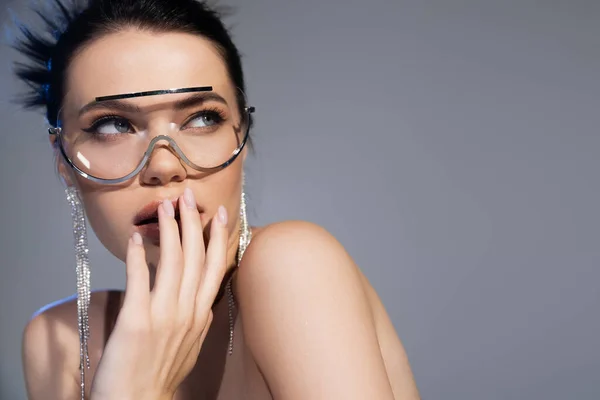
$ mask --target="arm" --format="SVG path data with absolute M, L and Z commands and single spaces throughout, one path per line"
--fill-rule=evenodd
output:
M 383 355 L 387 373 L 391 383 L 395 399 L 420 399 L 419 394 L 409 362 L 406 352 L 384 307 L 376 292 L 365 277 L 363 276 L 363 283 L 373 311 L 380 349 Z
M 79 395 L 78 377 L 73 376 L 73 371 L 78 371 L 71 365 L 70 359 L 78 360 L 78 356 L 68 357 L 63 351 L 63 342 L 67 337 L 72 336 L 72 332 L 63 324 L 45 313 L 36 316 L 29 322 L 24 330 L 22 352 L 26 388 L 29 400 L 54 400 L 77 399 Z
M 240 266 L 237 285 L 242 319 L 247 343 L 276 400 L 313 399 L 395 399 L 380 349 L 374 319 L 359 271 L 340 244 L 324 230 L 308 223 L 289 222 L 270 226 L 257 235 L 248 249 Z

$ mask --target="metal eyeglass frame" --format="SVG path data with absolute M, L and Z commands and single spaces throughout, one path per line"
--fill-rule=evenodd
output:
M 149 145 L 137 167 L 130 173 L 120 178 L 111 179 L 101 178 L 95 176 L 87 173 L 74 164 L 65 151 L 61 137 L 62 130 L 61 126 L 55 127 L 48 128 L 49 135 L 56 135 L 60 151 L 63 158 L 69 165 L 75 171 L 81 176 L 96 183 L 107 184 L 120 184 L 136 176 L 146 165 L 157 143 L 162 140 L 167 141 L 170 147 L 175 151 L 179 158 L 192 168 L 201 172 L 211 173 L 225 168 L 231 164 L 238 156 L 246 145 L 249 136 L 250 124 L 250 114 L 255 112 L 255 107 L 245 106 L 244 110 L 247 122 L 246 131 L 243 139 L 229 159 L 220 165 L 213 167 L 203 167 L 199 166 L 188 159 L 172 137 L 165 135 L 158 135 L 150 141 Z M 203 87 L 197 87 L 147 91 L 99 97 L 95 98 L 96 102 L 166 94 L 212 91 L 212 86 L 205 86 Z

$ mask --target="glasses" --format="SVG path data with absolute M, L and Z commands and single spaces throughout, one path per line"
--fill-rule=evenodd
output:
M 80 108 L 64 108 L 59 112 L 58 127 L 49 128 L 49 133 L 56 136 L 59 149 L 66 162 L 82 177 L 103 184 L 118 184 L 133 178 L 147 165 L 156 146 L 169 148 L 188 166 L 198 171 L 208 173 L 215 172 L 229 166 L 242 151 L 248 139 L 250 124 L 250 115 L 256 109 L 247 106 L 240 110 L 235 100 L 232 106 L 209 86 L 188 88 L 149 91 L 99 97 Z M 188 97 L 172 102 L 164 107 L 142 107 L 125 100 L 142 97 L 188 93 Z

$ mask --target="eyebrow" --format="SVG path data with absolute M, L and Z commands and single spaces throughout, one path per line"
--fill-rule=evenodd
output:
M 83 106 L 79 111 L 79 116 L 96 109 L 111 109 L 129 113 L 134 113 L 141 112 L 141 107 L 122 100 L 129 98 L 141 97 L 165 94 L 198 92 L 186 98 L 175 102 L 174 108 L 178 111 L 196 106 L 208 101 L 215 101 L 223 104 L 228 105 L 227 101 L 220 95 L 212 91 L 212 87 L 200 87 L 198 88 L 174 89 L 150 91 L 100 97 L 98 97 L 93 101 Z

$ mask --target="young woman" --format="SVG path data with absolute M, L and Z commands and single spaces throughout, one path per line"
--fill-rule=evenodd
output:
M 243 189 L 243 169 L 254 109 L 246 101 L 240 56 L 217 12 L 195 0 L 93 0 L 78 9 L 56 1 L 58 15 L 40 14 L 54 40 L 23 27 L 18 49 L 32 61 L 18 66 L 17 75 L 34 90 L 23 102 L 29 107 L 44 106 L 50 126 L 50 140 L 57 155 L 57 168 L 65 183 L 73 211 L 78 267 L 78 296 L 38 313 L 25 328 L 23 354 L 28 395 L 33 400 L 89 398 L 94 400 L 233 399 L 411 399 L 419 398 L 405 352 L 378 296 L 340 244 L 322 228 L 305 222 L 290 221 L 252 229 L 246 223 Z M 126 264 L 126 291 L 90 292 L 84 215 L 103 245 Z

